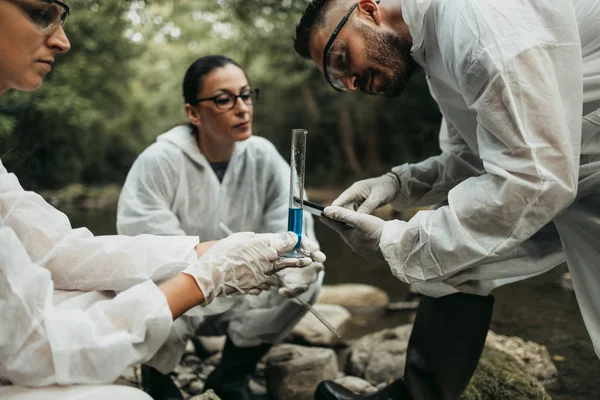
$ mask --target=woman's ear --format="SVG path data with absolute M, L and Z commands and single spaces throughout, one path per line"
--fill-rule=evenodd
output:
M 185 112 L 187 116 L 190 123 L 195 126 L 199 129 L 201 125 L 201 118 L 197 109 L 193 106 L 188 103 L 189 104 L 185 104 Z
M 358 5 L 359 11 L 362 15 L 364 17 L 368 19 L 373 21 L 377 25 L 381 25 L 381 10 L 376 0 L 359 0 Z

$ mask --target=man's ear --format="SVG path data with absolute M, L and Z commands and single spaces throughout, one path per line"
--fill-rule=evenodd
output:
M 377 25 L 381 25 L 381 10 L 379 6 L 378 1 L 374 0 L 358 0 L 358 7 L 360 15 L 372 21 Z
M 201 124 L 201 118 L 197 109 L 193 106 L 188 103 L 186 104 L 185 105 L 185 112 L 188 118 L 189 122 L 198 128 L 200 128 Z

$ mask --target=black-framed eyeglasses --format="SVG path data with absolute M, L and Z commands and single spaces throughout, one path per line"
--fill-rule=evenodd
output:
M 15 4 L 40 28 L 43 33 L 52 33 L 60 25 L 64 25 L 67 18 L 70 13 L 70 7 L 61 1 L 55 0 L 10 0 Z
M 336 39 L 338 34 L 345 24 L 354 10 L 358 7 L 358 3 L 353 4 L 333 31 L 325 46 L 323 53 L 323 73 L 329 85 L 337 91 L 345 91 L 347 90 L 340 78 L 346 74 L 349 66 L 346 50 L 344 45 L 338 46 L 342 48 L 331 52 L 330 50 Z M 337 73 L 335 77 L 330 76 L 331 69 Z M 380 0 L 376 0 L 376 3 L 379 4 Z
M 253 105 L 253 103 L 259 99 L 259 91 L 258 87 L 253 89 L 248 89 L 243 91 L 238 95 L 234 94 L 230 92 L 224 92 L 220 94 L 213 96 L 205 98 L 200 98 L 196 99 L 198 103 L 206 101 L 213 101 L 217 108 L 224 110 L 230 110 L 236 107 L 238 97 L 247 105 Z

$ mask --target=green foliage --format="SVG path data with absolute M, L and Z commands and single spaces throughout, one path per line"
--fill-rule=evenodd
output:
M 123 123 L 122 108 L 130 100 L 127 85 L 133 75 L 127 61 L 138 56 L 140 49 L 124 37 L 123 33 L 128 23 L 123 17 L 131 2 L 112 0 L 99 1 L 83 0 L 69 2 L 74 12 L 64 27 L 73 47 L 70 52 L 57 58 L 54 70 L 46 78 L 41 88 L 31 93 L 9 92 L 0 98 L 0 121 L 13 120 L 12 132 L 7 134 L 7 124 L 0 122 L 0 147 L 4 152 L 13 149 L 2 158 L 8 169 L 16 172 L 25 186 L 36 188 L 43 187 L 58 187 L 67 183 L 81 180 L 87 168 L 94 164 L 106 164 L 105 151 L 112 138 L 122 134 L 119 129 Z M 105 177 L 99 176 L 101 182 Z
M 307 185 L 344 185 L 358 178 L 382 173 L 392 166 L 421 159 L 438 151 L 437 134 L 440 117 L 436 107 L 429 95 L 423 75 L 417 74 L 402 97 L 391 99 L 337 93 L 327 86 L 322 76 L 312 63 L 299 57 L 291 47 L 296 25 L 307 1 L 277 0 L 246 0 L 106 1 L 79 0 L 70 2 L 73 12 L 66 27 L 72 46 L 71 52 L 58 60 L 55 68 L 41 89 L 33 93 L 10 93 L 0 98 L 0 155 L 15 147 L 2 159 L 9 169 L 16 172 L 27 187 L 55 188 L 71 182 L 101 183 L 122 181 L 127 170 L 139 152 L 153 141 L 157 135 L 178 123 L 185 122 L 181 84 L 186 69 L 196 58 L 210 54 L 225 54 L 244 66 L 252 85 L 261 89 L 261 100 L 255 107 L 255 133 L 273 141 L 285 158 L 289 156 L 290 133 L 293 128 L 304 128 L 309 130 Z

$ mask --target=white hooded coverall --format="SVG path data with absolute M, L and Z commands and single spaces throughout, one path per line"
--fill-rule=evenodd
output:
M 198 235 L 201 242 L 220 239 L 228 235 L 218 226 L 223 223 L 234 232 L 249 231 L 260 233 L 286 232 L 288 218 L 290 169 L 273 144 L 264 138 L 253 136 L 242 142 L 237 142 L 222 182 L 218 180 L 208 161 L 201 152 L 189 126 L 178 126 L 159 136 L 157 141 L 140 154 L 129 172 L 120 196 L 117 215 L 117 230 L 119 234 L 132 235 L 147 233 L 161 235 Z M 171 371 L 178 363 L 185 349 L 185 342 L 196 333 L 210 335 L 227 333 L 237 346 L 248 347 L 266 343 L 276 343 L 286 335 L 306 312 L 301 305 L 280 295 L 275 287 L 256 296 L 241 296 L 237 298 L 218 298 L 208 306 L 189 312 L 175 322 L 172 335 L 164 346 L 149 363 L 163 373 Z M 301 295 L 304 300 L 315 303 L 323 276 L 322 272 L 318 280 L 308 291 Z M 312 216 L 304 212 L 303 232 L 315 240 Z
M 86 228 L 72 229 L 68 218 L 33 192 L 24 191 L 15 175 L 7 172 L 0 161 L 0 398 L 23 399 L 120 398 L 135 399 L 148 398 L 144 393 L 127 388 L 109 386 L 55 387 L 48 385 L 108 384 L 114 381 L 128 365 L 147 361 L 168 338 L 172 325 L 172 316 L 165 297 L 155 284 L 172 277 L 198 260 L 194 248 L 198 242 L 198 237 L 161 237 L 146 235 L 134 237 L 100 236 L 95 238 Z M 22 386 L 43 387 L 47 388 L 29 389 Z M 9 382 L 16 386 L 1 386 Z
M 408 283 L 414 283 L 421 292 L 434 296 L 463 291 L 486 295 L 499 285 L 537 275 L 567 260 L 581 311 L 596 351 L 600 357 L 600 109 L 600 2 L 593 0 L 403 0 L 403 15 L 413 38 L 412 56 L 425 70 L 432 95 L 439 105 L 444 120 L 440 134 L 442 154 L 419 163 L 401 165 L 392 170 L 400 179 L 400 190 L 392 205 L 398 208 L 446 203 L 438 208 L 420 212 L 409 221 L 389 221 L 384 224 L 380 247 L 395 276 Z

